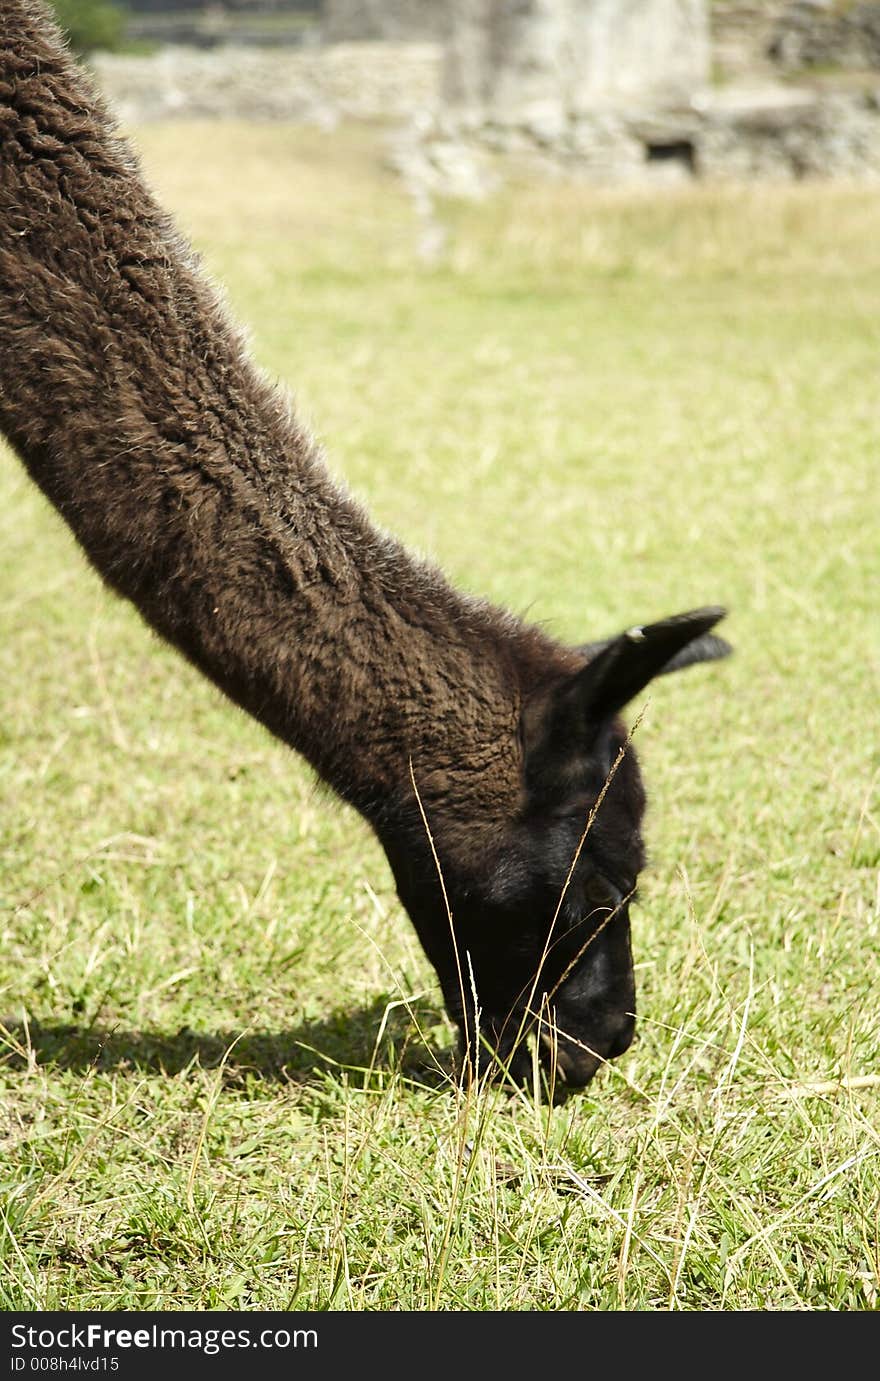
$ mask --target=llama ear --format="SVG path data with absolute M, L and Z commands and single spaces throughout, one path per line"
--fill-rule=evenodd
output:
M 583 646 L 579 650 L 590 658 L 587 664 L 566 686 L 564 693 L 570 712 L 574 710 L 580 723 L 600 721 L 614 715 L 631 700 L 656 676 L 678 670 L 701 661 L 714 660 L 728 655 L 732 650 L 729 644 L 709 632 L 725 615 L 726 611 L 718 607 L 710 607 L 677 615 L 649 625 L 634 627 L 612 639 Z

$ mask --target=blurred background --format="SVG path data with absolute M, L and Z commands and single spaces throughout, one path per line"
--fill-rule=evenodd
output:
M 497 175 L 497 154 L 513 155 L 549 170 L 601 182 L 665 178 L 856 176 L 880 172 L 880 2 L 869 0 L 212 0 L 128 0 L 124 8 L 108 0 L 56 0 L 56 9 L 76 48 L 90 54 L 100 80 L 126 121 L 188 116 L 296 120 L 331 126 L 342 120 L 393 120 L 408 129 L 398 157 L 408 176 L 433 189 L 477 196 Z

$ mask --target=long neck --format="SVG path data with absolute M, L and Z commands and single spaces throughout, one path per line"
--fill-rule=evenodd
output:
M 148 622 L 240 705 L 306 756 L 335 789 L 371 816 L 404 783 L 409 767 L 438 780 L 463 759 L 485 768 L 497 744 L 514 738 L 518 687 L 513 648 L 536 640 L 497 612 L 468 602 L 371 526 L 356 505 L 330 482 L 313 442 L 254 368 L 194 260 L 146 189 L 130 153 L 33 0 L 0 1 L 0 426 L 107 582 L 136 605 Z

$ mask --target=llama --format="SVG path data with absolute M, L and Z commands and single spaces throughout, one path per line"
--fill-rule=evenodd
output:
M 456 592 L 438 571 L 380 532 L 326 473 L 318 447 L 252 363 L 189 248 L 151 197 L 132 155 L 39 0 L 0 0 L 0 428 L 104 580 L 227 696 L 310 762 L 323 780 L 367 819 L 386 852 L 400 899 L 438 976 L 447 1011 L 458 1028 L 464 1070 L 500 1069 L 519 1082 L 531 1073 L 529 1036 L 569 1086 L 581 1086 L 632 1040 L 636 1011 L 628 913 L 644 858 L 641 830 L 645 799 L 637 758 L 618 714 L 656 675 L 727 654 L 729 645 L 709 632 L 725 612 L 714 607 L 683 614 L 576 649 L 496 608 Z

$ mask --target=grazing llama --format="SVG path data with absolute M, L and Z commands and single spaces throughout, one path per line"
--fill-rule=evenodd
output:
M 645 801 L 637 760 L 618 714 L 655 676 L 729 651 L 710 631 L 724 612 L 716 607 L 682 614 L 579 649 L 561 645 L 535 627 L 455 591 L 439 572 L 375 529 L 358 506 L 330 480 L 314 443 L 252 362 L 185 243 L 147 190 L 133 157 L 39 0 L 0 0 L 0 428 L 106 582 L 229 697 L 307 759 L 334 790 L 367 819 L 384 847 L 403 903 L 437 974 L 470 1071 L 496 1063 L 519 1081 L 531 1071 L 528 1032 L 567 1085 L 582 1085 L 633 1039 L 635 1004 L 628 912 L 644 857 L 640 828 Z

